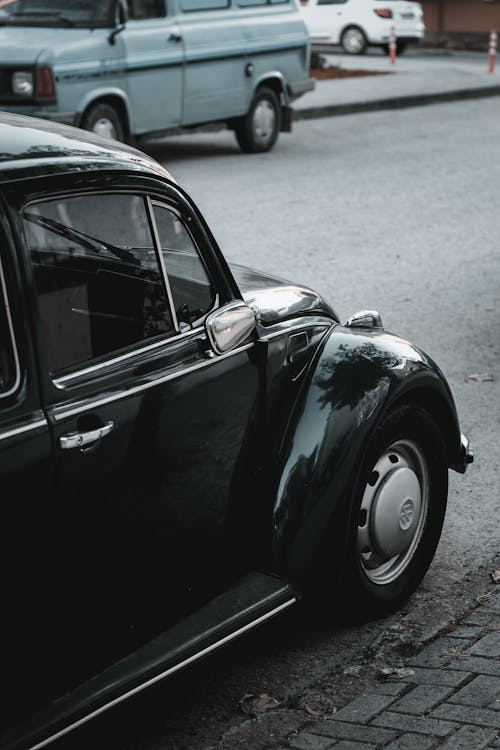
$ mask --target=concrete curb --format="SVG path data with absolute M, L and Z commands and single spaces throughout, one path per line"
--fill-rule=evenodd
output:
M 392 97 L 369 101 L 362 101 L 343 104 L 319 105 L 307 108 L 294 109 L 293 120 L 295 121 L 351 114 L 361 112 L 368 112 L 392 109 L 400 109 L 455 101 L 500 96 L 500 85 L 470 88 L 432 94 L 421 94 Z

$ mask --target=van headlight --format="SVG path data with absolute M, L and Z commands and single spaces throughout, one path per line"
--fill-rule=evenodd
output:
M 33 73 L 30 71 L 15 71 L 12 75 L 12 89 L 15 94 L 26 96 L 30 96 L 33 95 L 34 88 Z

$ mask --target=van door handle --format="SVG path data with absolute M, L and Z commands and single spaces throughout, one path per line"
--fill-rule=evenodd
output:
M 110 421 L 101 427 L 87 432 L 74 432 L 60 437 L 59 442 L 61 449 L 66 450 L 76 448 L 81 448 L 92 443 L 96 442 L 110 433 L 114 426 L 114 421 Z
M 178 32 L 173 32 L 168 36 L 168 41 L 181 42 L 183 38 L 182 36 L 183 35 Z

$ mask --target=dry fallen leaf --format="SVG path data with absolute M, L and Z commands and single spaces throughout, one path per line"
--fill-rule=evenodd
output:
M 472 373 L 467 375 L 465 379 L 466 381 L 487 382 L 494 382 L 494 376 L 490 373 Z
M 500 570 L 494 569 L 490 574 L 492 581 L 496 584 L 500 584 Z
M 381 674 L 385 676 L 390 676 L 395 677 L 399 679 L 403 679 L 407 677 L 411 676 L 415 674 L 415 670 L 408 668 L 385 667 L 381 669 Z
M 283 702 L 265 693 L 256 696 L 252 694 L 247 694 L 240 700 L 239 704 L 243 712 L 251 716 L 254 716 L 276 708 L 282 704 Z
M 313 704 L 307 704 L 303 707 L 307 713 L 314 718 L 322 718 L 325 714 L 325 710 Z

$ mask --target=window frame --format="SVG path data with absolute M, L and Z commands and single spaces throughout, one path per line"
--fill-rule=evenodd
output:
M 158 267 L 162 277 L 174 329 L 170 335 L 163 333 L 151 338 L 150 343 L 138 342 L 129 346 L 124 350 L 119 350 L 76 365 L 60 375 L 52 373 L 47 366 L 48 377 L 56 388 L 63 389 L 68 385 L 86 375 L 90 375 L 120 362 L 132 359 L 140 354 L 157 349 L 171 342 L 173 343 L 195 334 L 199 334 L 203 329 L 203 323 L 207 316 L 220 306 L 220 295 L 203 253 L 193 233 L 187 225 L 186 219 L 187 211 L 183 211 L 166 197 L 159 197 L 143 187 L 137 186 L 137 188 L 118 188 L 61 190 L 56 192 L 24 201 L 19 208 L 20 228 L 31 274 L 33 273 L 30 249 L 24 229 L 24 213 L 30 206 L 49 203 L 57 200 L 89 196 L 110 195 L 121 195 L 126 194 L 141 198 L 144 204 Z M 180 330 L 170 287 L 170 283 L 164 261 L 154 214 L 154 204 L 173 212 L 182 223 L 190 237 L 215 291 L 215 298 L 212 307 L 199 319 L 193 322 L 188 330 Z M 36 310 L 39 316 L 38 296 L 35 291 Z M 42 336 L 40 343 L 45 351 L 45 343 Z M 17 368 L 19 373 L 19 365 L 16 359 Z
M 189 228 L 188 223 L 183 220 L 182 214 L 166 201 L 154 198 L 150 200 L 150 206 L 151 214 L 154 224 L 154 236 L 159 252 L 163 269 L 168 282 L 169 295 L 171 292 L 168 270 L 166 267 L 160 240 L 158 233 L 154 211 L 155 207 L 166 209 L 173 213 L 181 223 L 188 234 L 198 255 L 200 261 L 215 292 L 214 299 L 211 307 L 199 318 L 194 320 L 191 324 L 191 330 L 201 325 L 208 315 L 217 309 L 219 305 L 219 296 L 217 289 L 205 260 L 192 233 Z M 175 319 L 178 325 L 173 296 L 171 302 L 172 308 L 175 315 Z
M 3 306 L 10 340 L 6 343 L 10 348 L 9 356 L 14 367 L 14 372 L 13 385 L 5 390 L 0 390 L 0 400 L 7 398 L 13 394 L 18 390 L 21 380 L 21 372 L 19 356 L 12 318 L 11 307 L 8 296 L 2 259 L 0 256 L 0 306 Z

